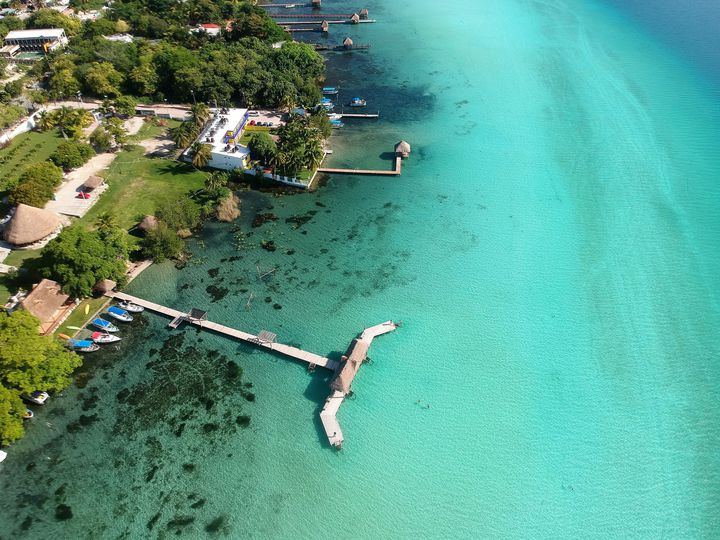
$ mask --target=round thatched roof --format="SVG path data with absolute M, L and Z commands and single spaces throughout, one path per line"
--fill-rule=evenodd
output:
M 48 236 L 57 230 L 61 225 L 61 220 L 59 216 L 53 212 L 46 210 L 37 208 L 23 204 L 19 204 L 13 217 L 5 228 L 3 236 L 6 241 L 15 245 L 25 245 L 34 243 Z
M 108 279 L 105 279 L 98 281 L 94 287 L 95 290 L 100 293 L 103 294 L 113 290 L 117 285 L 115 281 Z
M 346 37 L 343 42 L 343 46 L 347 48 L 352 47 L 353 45 L 353 41 L 350 37 Z
M 329 28 L 329 24 L 328 21 L 324 20 L 323 20 L 321 24 L 321 28 L 323 32 L 328 32 Z
M 358 24 L 360 20 L 360 16 L 356 13 L 355 13 L 351 16 L 350 21 L 354 24 Z
M 362 8 L 359 13 L 360 17 L 363 18 L 367 18 L 369 15 L 369 10 L 366 8 Z
M 409 143 L 403 140 L 402 140 L 395 145 L 395 151 L 397 154 L 401 154 L 403 157 L 407 157 L 410 153 L 411 152 L 411 148 Z
M 144 231 L 148 231 L 156 228 L 158 224 L 158 219 L 154 216 L 146 215 L 137 227 Z
M 104 182 L 104 178 L 97 176 L 92 175 L 94 176 L 90 176 L 84 183 L 84 186 L 89 189 L 94 189 L 101 186 Z

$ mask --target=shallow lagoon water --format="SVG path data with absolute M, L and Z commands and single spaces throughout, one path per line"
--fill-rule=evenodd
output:
M 0 530 L 12 537 L 51 533 L 61 537 L 321 537 L 705 537 L 718 535 L 718 372 L 720 187 L 718 92 L 700 68 L 635 19 L 604 3 L 578 0 L 456 2 L 450 12 L 427 0 L 373 1 L 367 6 L 380 23 L 339 30 L 372 47 L 369 53 L 329 56 L 330 83 L 367 98 L 382 120 L 351 122 L 334 137 L 332 165 L 391 167 L 385 155 L 401 137 L 414 146 L 400 178 L 331 177 L 318 193 L 279 197 L 255 193 L 245 196 L 239 228 L 211 223 L 192 247 L 196 258 L 182 271 L 168 264 L 153 266 L 129 287 L 131 293 L 179 308 L 206 307 L 212 319 L 250 331 L 272 330 L 281 341 L 336 356 L 362 328 L 391 318 L 403 321 L 402 329 L 376 340 L 354 386 L 356 396 L 340 409 L 346 445 L 340 453 L 327 447 L 316 416 L 327 391 L 327 374 L 191 328 L 171 334 L 164 318 L 146 313 L 127 331 L 119 349 L 88 358 L 84 388 L 72 387 L 48 404 L 2 466 Z M 279 219 L 252 228 L 256 212 L 271 212 Z M 332 3 L 333 12 L 358 7 L 342 1 Z M 276 252 L 260 249 L 261 240 L 275 240 Z M 257 267 L 275 272 L 259 281 Z

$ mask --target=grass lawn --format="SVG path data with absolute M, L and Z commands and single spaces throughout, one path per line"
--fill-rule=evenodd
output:
M 60 327 L 55 331 L 55 334 L 65 334 L 72 337 L 79 331 L 70 327 L 82 327 L 86 321 L 90 319 L 104 304 L 111 300 L 106 297 L 102 296 L 98 298 L 90 298 L 83 300 Z M 86 312 L 86 305 L 87 307 L 87 315 Z
M 27 274 L 19 273 L 14 275 L 0 274 L 0 305 L 4 304 L 10 296 L 12 296 L 20 287 L 28 289 L 32 286 L 34 280 Z M 12 266 L 19 267 L 27 261 L 31 263 L 39 257 L 40 250 L 12 250 L 3 263 Z
M 0 178 L 3 184 L 8 180 L 19 175 L 26 166 L 46 160 L 65 139 L 56 130 L 50 130 L 45 132 L 28 132 L 15 137 L 7 148 L 0 150 Z M 0 185 L 0 190 L 4 186 Z
M 118 225 L 127 230 L 136 224 L 146 215 L 154 215 L 162 205 L 176 200 L 188 193 L 202 188 L 208 173 L 199 171 L 187 164 L 165 159 L 145 157 L 143 147 L 121 152 L 110 166 L 106 179 L 109 186 L 107 190 L 89 212 L 78 221 L 91 228 L 98 216 L 106 212 L 115 216 Z

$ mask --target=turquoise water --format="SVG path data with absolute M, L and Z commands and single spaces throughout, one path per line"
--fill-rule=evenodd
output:
M 146 314 L 127 331 L 119 349 L 88 358 L 80 384 L 53 398 L 2 466 L 0 536 L 17 537 L 50 533 L 62 538 L 183 537 L 363 538 L 716 537 L 720 531 L 718 368 L 720 189 L 720 109 L 718 91 L 699 63 L 663 42 L 658 32 L 611 6 L 593 0 L 459 0 L 448 10 L 429 0 L 377 1 L 367 5 L 378 24 L 339 30 L 373 46 L 368 54 L 331 56 L 329 82 L 365 97 L 383 116 L 379 122 L 351 122 L 333 141 L 335 165 L 391 167 L 385 155 L 401 137 L 414 146 L 400 178 L 331 177 L 319 192 L 294 196 L 245 194 L 239 229 L 211 223 L 193 249 L 196 259 L 182 271 L 170 265 L 153 266 L 128 288 L 132 293 L 180 308 L 207 307 L 212 319 L 251 331 L 272 330 L 281 341 L 336 356 L 362 328 L 391 318 L 405 323 L 400 330 L 377 339 L 340 415 L 347 444 L 340 453 L 327 447 L 316 416 L 327 393 L 327 374 L 193 329 L 170 334 L 163 318 Z M 257 212 L 272 212 L 278 219 L 256 228 L 250 226 Z M 259 249 L 260 240 L 274 240 L 279 249 L 272 253 Z M 327 1 L 334 11 L 352 10 L 354 3 Z M 257 267 L 277 270 L 266 280 L 257 280 Z

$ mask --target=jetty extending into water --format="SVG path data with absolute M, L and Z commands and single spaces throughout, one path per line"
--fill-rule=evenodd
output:
M 207 312 L 194 308 L 187 313 L 118 291 L 110 291 L 104 294 L 111 298 L 128 301 L 143 307 L 147 310 L 173 318 L 168 326 L 175 330 L 185 322 L 269 350 L 287 357 L 307 363 L 310 370 L 320 366 L 336 373 L 331 382 L 332 392 L 320 414 L 321 422 L 329 442 L 334 448 L 341 448 L 344 440 L 336 414 L 344 398 L 351 393 L 351 384 L 360 366 L 367 358 L 367 351 L 372 340 L 379 335 L 395 330 L 398 325 L 390 321 L 365 329 L 359 338 L 353 341 L 347 354 L 338 362 L 305 350 L 275 342 L 277 335 L 264 330 L 255 335 L 207 320 Z

